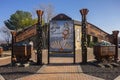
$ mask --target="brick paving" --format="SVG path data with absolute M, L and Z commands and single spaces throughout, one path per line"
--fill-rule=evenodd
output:
M 73 63 L 73 57 L 50 57 L 50 63 Z M 76 60 L 75 58 L 76 63 L 80 63 L 82 61 L 82 57 L 81 50 L 76 50 L 76 55 L 75 53 L 76 58 Z M 88 54 L 87 52 L 88 57 L 87 55 L 88 62 L 90 60 L 93 60 L 94 59 L 93 50 L 92 48 L 88 48 Z M 44 50 L 43 53 L 43 63 L 47 64 L 47 57 L 45 56 L 48 56 L 47 51 L 48 50 Z M 53 52 L 53 54 L 54 54 L 54 53 Z M 61 54 L 62 54 L 62 53 L 61 52 Z
M 73 62 L 73 58 L 69 58 L 68 56 L 67 58 L 61 57 L 63 58 L 59 57 L 55 58 L 57 57 L 51 57 L 50 60 L 51 63 L 64 63 L 62 62 L 67 63 L 71 63 L 72 60 Z M 10 57 L 0 58 L 0 66 L 5 65 L 11 63 L 11 57 L 9 56 Z M 80 63 L 82 58 L 81 56 L 81 52 L 82 51 L 78 50 L 76 52 L 76 63 Z M 47 62 L 47 55 L 48 57 L 47 52 L 47 50 L 43 50 L 43 63 L 46 64 L 47 64 L 48 60 Z M 88 49 L 88 53 L 89 51 L 88 56 L 88 60 L 94 59 L 94 55 L 91 53 L 93 53 L 92 49 Z M 36 62 L 37 58 L 36 54 L 34 52 L 32 55 L 32 60 Z M 11 53 L 10 51 L 9 53 Z M 60 60 L 59 61 L 59 59 L 60 59 Z
M 15 80 L 105 80 L 103 79 L 92 76 L 87 75 L 82 73 L 82 70 L 80 66 L 78 65 L 68 64 L 70 65 L 44 65 L 36 74 L 32 75 L 17 79 Z
M 10 56 L 2 57 L 0 59 L 0 66 L 5 65 L 11 63 L 11 58 L 10 54 L 11 56 L 11 51 L 6 52 L 8 51 L 6 51 L 1 54 L 8 54 Z
M 1 74 L 0 76 L 0 80 L 5 80 L 3 76 Z
M 17 79 L 15 80 L 103 80 L 103 79 L 88 75 L 87 75 L 83 73 L 81 68 L 79 64 L 77 64 L 81 62 L 81 56 L 80 51 L 79 49 L 76 53 L 76 64 L 73 64 L 73 57 L 51 57 L 50 59 L 50 63 L 51 64 L 47 65 L 47 56 L 46 58 L 47 54 L 46 55 L 47 51 L 43 51 L 43 63 L 44 63 L 46 64 L 41 67 L 43 68 L 40 68 L 40 69 L 36 74 L 32 75 Z M 89 59 L 94 59 L 94 57 L 92 53 L 91 55 L 92 51 L 91 49 L 89 52 L 89 54 L 88 59 L 91 60 Z
M 56 57 L 51 57 L 50 59 L 50 63 L 52 64 L 42 66 L 38 72 L 33 75 L 26 76 L 15 80 L 105 80 L 97 77 L 96 77 L 88 75 L 83 73 L 81 68 L 79 64 L 72 64 L 73 62 L 73 58 L 70 58 L 66 57 L 68 58 L 64 57 L 66 58 Z M 77 63 L 81 62 L 81 54 L 79 49 L 77 52 L 76 50 L 76 63 Z M 0 60 L 0 65 L 1 65 L 5 64 L 10 63 L 10 58 L 6 59 Z M 91 49 L 89 52 L 88 50 L 88 60 L 94 59 L 94 55 L 91 53 L 93 53 Z M 47 63 L 47 59 L 46 55 L 47 56 L 46 52 L 43 52 L 43 63 Z M 36 59 L 34 56 L 34 60 L 36 60 Z M 33 55 L 35 56 L 35 54 Z
M 8 58 L 0 59 L 0 66 L 8 64 L 11 62 L 11 57 L 6 57 Z

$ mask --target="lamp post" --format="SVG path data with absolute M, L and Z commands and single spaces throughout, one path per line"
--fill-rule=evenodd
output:
M 43 11 L 41 10 L 36 10 L 37 15 L 38 17 L 37 30 L 37 40 L 36 38 L 37 46 L 36 44 L 37 48 L 37 63 L 38 65 L 42 64 L 42 28 L 41 23 L 42 25 L 42 19 Z
M 118 57 L 118 37 L 119 31 L 117 30 L 113 31 L 112 32 L 113 40 L 113 44 L 117 45 L 115 47 L 115 54 L 114 59 L 117 63 Z
M 88 9 L 84 9 L 80 10 L 80 12 L 82 16 L 82 39 L 81 40 L 82 44 L 81 42 L 82 54 L 82 63 L 87 63 L 87 38 L 86 25 L 87 24 L 86 17 L 87 13 L 89 12 Z
M 12 30 L 14 31 L 11 31 L 12 36 L 12 40 L 11 44 L 12 48 L 11 53 L 11 61 L 13 67 L 14 64 L 14 60 L 13 60 L 15 56 L 14 55 L 13 50 L 13 46 L 15 42 L 16 31 Z

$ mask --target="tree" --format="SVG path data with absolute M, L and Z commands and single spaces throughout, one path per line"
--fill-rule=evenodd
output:
M 7 21 L 4 21 L 4 24 L 11 30 L 16 30 L 16 28 L 13 23 L 9 20 L 5 20 Z
M 15 12 L 15 13 L 11 15 L 9 20 L 4 21 L 5 25 L 10 29 L 19 30 L 20 29 L 24 29 L 24 28 L 34 24 L 37 22 L 37 19 L 32 19 L 32 16 L 30 12 L 22 11 L 19 10 Z
M 39 9 L 44 11 L 43 18 L 43 19 L 45 23 L 49 23 L 49 22 L 51 19 L 51 17 L 52 19 L 55 14 L 54 13 L 54 6 L 50 4 L 40 4 L 38 8 L 34 10 L 34 11 Z M 33 13 L 34 17 L 36 14 L 37 13 Z
M 44 8 L 45 14 L 44 12 L 44 17 L 43 17 L 46 23 L 50 23 L 49 22 L 54 15 L 54 10 L 53 6 L 49 4 L 50 5 L 46 5 Z
M 43 18 L 43 19 L 45 23 L 43 27 L 43 44 L 44 48 L 47 48 L 48 40 L 48 32 L 49 22 L 53 17 L 55 15 L 54 12 L 54 6 L 50 4 L 40 4 L 40 10 L 43 10 L 44 11 Z
M 7 44 L 8 46 L 11 40 L 11 35 L 10 31 L 7 27 L 2 27 L 0 30 L 1 35 L 2 34 L 4 40 Z

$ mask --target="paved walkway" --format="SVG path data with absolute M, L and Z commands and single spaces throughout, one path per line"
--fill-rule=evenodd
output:
M 5 65 L 11 63 L 11 58 L 10 54 L 11 56 L 11 51 L 5 51 L 1 54 L 5 55 L 9 55 L 5 57 L 0 57 L 0 66 Z
M 92 76 L 88 75 L 82 73 L 82 70 L 80 66 L 76 64 L 77 65 L 70 64 L 66 65 L 68 64 L 59 65 L 61 64 L 53 64 L 51 65 L 44 65 L 36 74 L 32 75 L 17 79 L 15 80 L 105 80 L 103 79 Z
M 72 64 L 73 62 L 73 58 L 69 58 L 67 57 L 63 58 L 59 57 L 55 58 L 57 57 L 52 57 L 50 60 L 51 64 L 47 65 L 43 65 L 42 68 L 39 69 L 38 72 L 32 75 L 26 76 L 21 78 L 15 79 L 18 80 L 105 80 L 97 77 L 96 77 L 88 75 L 83 73 L 80 65 L 78 64 Z M 78 54 L 75 55 L 80 57 L 76 57 L 76 61 L 77 63 L 81 61 L 80 54 L 76 53 Z M 88 59 L 91 60 L 89 59 L 93 59 L 93 55 L 89 53 Z M 120 76 L 119 76 L 114 80 L 119 80 L 120 78 Z M 8 60 L 4 60 L 7 62 L 8 62 Z M 45 63 L 47 60 L 44 60 Z M 45 56 L 44 54 L 43 56 Z
M 76 56 L 76 64 L 73 64 L 73 57 L 51 57 L 50 59 L 50 63 L 49 65 L 43 65 L 42 68 L 40 68 L 36 74 L 24 77 L 17 79 L 15 80 L 105 80 L 100 78 L 99 78 L 85 74 L 83 73 L 81 68 L 79 64 L 77 64 L 81 62 L 81 53 L 80 55 L 79 51 L 77 51 Z M 43 58 L 43 63 L 47 64 L 45 63 L 47 63 L 47 54 L 44 54 L 47 52 L 42 52 L 44 53 L 43 56 L 44 60 Z M 89 58 L 89 60 L 94 58 L 92 54 L 89 54 L 88 60 Z

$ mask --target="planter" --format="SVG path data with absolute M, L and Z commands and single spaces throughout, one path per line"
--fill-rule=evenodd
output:
M 28 45 L 27 48 L 27 56 L 31 58 L 31 56 L 33 52 L 33 46 L 32 45 Z
M 21 45 L 17 46 L 19 45 L 14 45 L 13 48 L 13 53 L 15 56 L 18 62 L 20 61 L 24 62 L 29 60 L 31 57 L 32 52 L 33 50 L 33 46 L 29 45 Z
M 0 57 L 1 57 L 3 50 L 2 46 L 1 48 L 0 46 Z
M 96 59 L 99 61 L 107 60 L 108 62 L 109 59 L 113 59 L 115 55 L 115 46 L 94 46 L 94 50 L 93 48 L 94 52 L 95 58 Z

